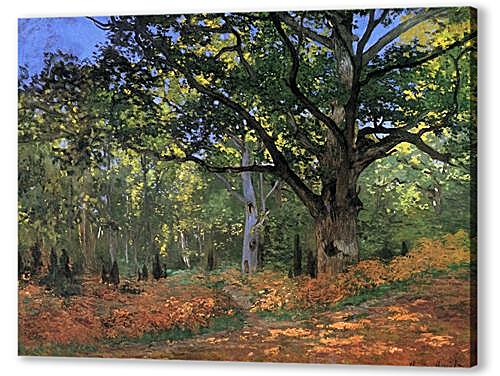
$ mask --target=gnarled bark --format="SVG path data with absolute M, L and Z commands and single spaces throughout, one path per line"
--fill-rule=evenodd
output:
M 358 197 L 358 193 L 356 189 L 357 172 L 348 167 L 347 163 L 336 163 L 340 158 L 332 153 L 331 165 L 335 172 L 334 177 L 323 176 L 323 182 L 322 197 L 324 208 L 315 218 L 315 234 L 317 245 L 317 268 L 318 274 L 326 274 L 333 277 L 344 270 L 349 265 L 359 261 L 359 247 L 357 237 L 357 216 L 362 204 Z
M 344 210 L 339 212 L 333 213 L 317 218 L 315 222 L 315 233 L 317 245 L 317 257 L 318 273 L 334 276 L 343 271 L 349 265 L 357 262 L 359 258 L 359 248 L 357 238 L 357 232 L 356 213 L 350 210 Z

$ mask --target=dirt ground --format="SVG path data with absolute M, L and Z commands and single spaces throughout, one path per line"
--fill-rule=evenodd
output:
M 418 280 L 404 291 L 388 292 L 385 296 L 373 298 L 355 306 L 348 306 L 341 309 L 315 312 L 305 319 L 293 320 L 278 320 L 271 317 L 263 317 L 249 310 L 250 304 L 248 297 L 236 289 L 225 291 L 243 313 L 244 324 L 241 328 L 200 335 L 180 340 L 153 341 L 146 343 L 123 342 L 119 344 L 97 343 L 92 352 L 76 352 L 74 356 L 97 357 L 164 359 L 244 361 L 261 362 L 339 363 L 348 364 L 372 364 L 465 367 L 471 364 L 470 282 L 466 279 L 451 275 Z

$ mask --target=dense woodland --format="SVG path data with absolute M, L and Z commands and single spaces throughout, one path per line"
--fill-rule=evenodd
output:
M 63 51 L 46 53 L 42 70 L 38 74 L 19 67 L 19 279 L 35 279 L 71 295 L 79 291 L 79 281 L 93 275 L 110 284 L 173 277 L 186 270 L 201 273 L 238 269 L 245 275 L 271 271 L 290 276 L 327 277 L 333 284 L 358 261 L 376 259 L 383 263 L 408 254 L 422 238 L 437 239 L 460 230 L 474 239 L 476 116 L 475 102 L 476 48 L 475 14 L 469 8 L 435 8 L 427 9 L 328 11 L 311 12 L 198 14 L 88 18 L 107 33 L 108 41 L 98 46 L 93 58 L 82 60 Z

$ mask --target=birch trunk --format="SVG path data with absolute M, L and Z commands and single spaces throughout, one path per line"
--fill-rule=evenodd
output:
M 258 260 L 258 249 L 259 245 L 258 236 L 258 232 L 255 226 L 258 220 L 258 216 L 256 196 L 252 180 L 252 176 L 250 172 L 243 172 L 241 175 L 243 190 L 243 195 L 245 202 L 245 221 L 243 245 L 242 256 L 242 273 L 253 273 L 257 270 Z M 244 147 L 242 154 L 242 166 L 248 166 L 251 162 L 250 153 L 247 147 Z

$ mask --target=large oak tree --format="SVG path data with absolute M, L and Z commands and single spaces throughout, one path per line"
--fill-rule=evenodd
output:
M 282 180 L 296 193 L 314 219 L 319 273 L 335 274 L 360 258 L 357 237 L 357 217 L 362 205 L 358 197 L 358 179 L 363 170 L 372 163 L 397 151 L 397 145 L 408 143 L 436 160 L 450 163 L 451 155 L 440 150 L 446 129 L 457 127 L 457 93 L 461 84 L 461 66 L 467 66 L 474 49 L 475 16 L 471 10 L 435 8 L 410 10 L 314 11 L 273 13 L 215 14 L 110 17 L 107 22 L 95 21 L 96 25 L 109 31 L 110 47 L 103 49 L 103 63 L 115 72 L 115 87 L 130 95 L 149 94 L 157 108 L 157 117 L 148 119 L 147 124 L 157 132 L 163 142 L 147 143 L 122 137 L 123 143 L 141 152 L 148 152 L 163 160 L 193 161 L 210 171 L 220 173 L 258 172 L 271 174 Z M 456 76 L 439 89 L 452 101 L 438 100 L 421 105 L 427 93 L 417 92 L 414 73 L 438 59 L 455 63 Z M 235 135 L 263 148 L 253 163 L 240 166 L 225 163 L 218 147 L 226 138 Z M 418 28 L 428 31 L 427 45 L 419 45 L 419 38 L 408 40 L 402 36 Z M 464 26 L 438 41 L 432 38 L 452 23 Z M 409 96 L 417 100 L 406 105 Z

